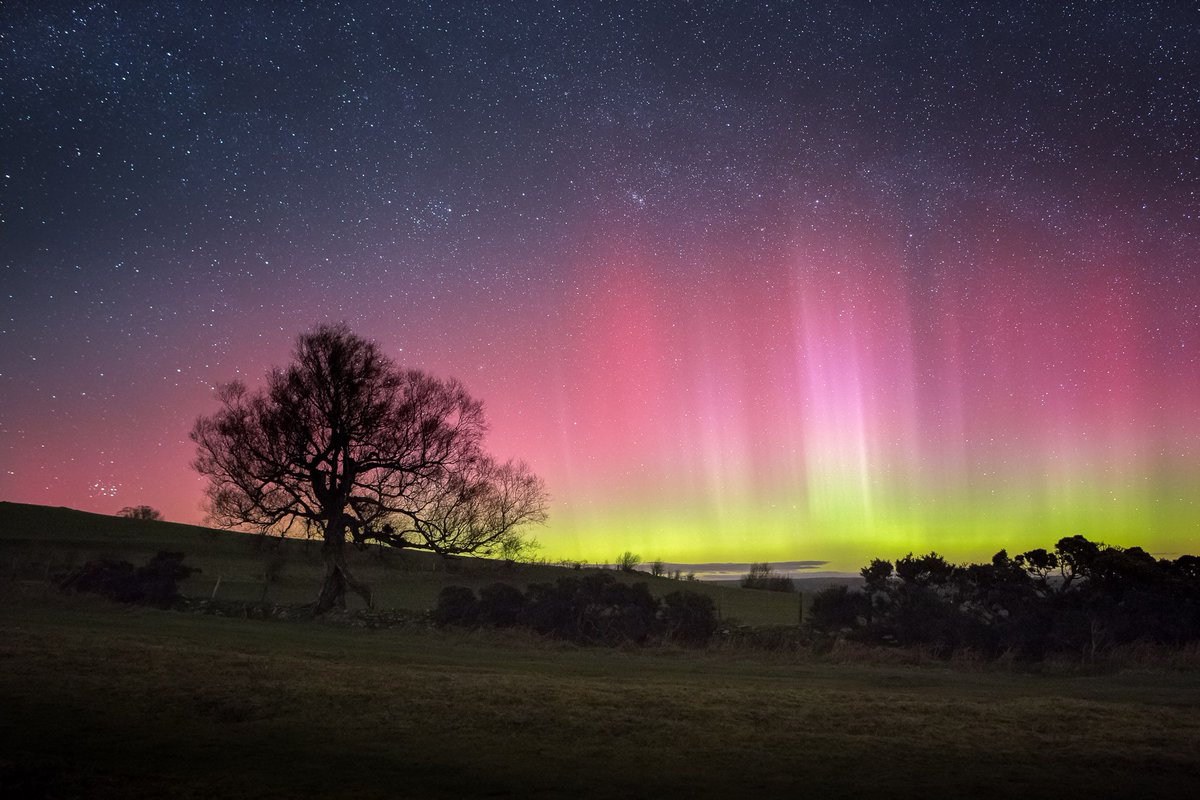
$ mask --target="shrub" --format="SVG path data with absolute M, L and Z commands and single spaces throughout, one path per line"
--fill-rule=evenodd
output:
M 439 594 L 438 601 L 432 613 L 432 618 L 436 625 L 445 625 L 472 626 L 476 624 L 479 614 L 479 603 L 472 589 L 462 586 L 445 586 Z
M 500 627 L 508 627 L 518 624 L 522 618 L 526 602 L 524 594 L 514 586 L 503 583 L 494 583 L 480 590 L 478 606 L 478 624 Z
M 532 584 L 525 593 L 508 584 L 495 583 L 482 589 L 477 597 L 471 589 L 459 585 L 444 588 L 432 613 L 433 622 L 440 625 L 508 627 L 521 624 L 539 633 L 580 643 L 612 646 L 625 643 L 643 643 L 653 634 L 685 644 L 704 644 L 717 628 L 715 605 L 708 596 L 686 591 L 672 592 L 661 602 L 651 595 L 645 584 L 620 583 L 612 574 L 604 572 L 580 577 L 563 577 L 554 583 Z
M 62 582 L 60 587 L 65 590 L 99 594 L 117 602 L 151 605 L 162 607 L 168 606 L 179 598 L 177 582 L 200 570 L 182 565 L 184 554 L 177 552 L 159 551 L 146 565 L 136 568 L 129 562 L 110 559 L 101 559 L 89 561 Z
M 664 596 L 659 618 L 664 638 L 684 644 L 699 645 L 707 643 L 718 627 L 715 605 L 711 597 L 682 589 Z
M 113 559 L 95 559 L 87 562 L 60 583 L 62 590 L 99 594 L 124 603 L 128 595 L 127 586 L 136 572 L 132 563 Z
M 1157 559 L 1139 547 L 1112 547 L 1075 536 L 1061 538 L 1052 552 L 1039 548 L 1011 557 L 1002 549 L 986 563 L 954 565 L 936 553 L 916 556 L 910 553 L 893 563 L 876 559 L 862 571 L 867 591 L 860 593 L 837 587 L 816 595 L 809 621 L 814 631 L 827 633 L 850 628 L 857 639 L 914 646 L 946 656 L 968 650 L 991 658 L 1006 654 L 1023 659 L 1041 659 L 1059 652 L 1092 660 L 1117 647 L 1140 643 L 1182 646 L 1200 640 L 1200 573 L 1195 556 L 1182 556 L 1175 560 Z
M 624 642 L 643 642 L 652 631 L 659 606 L 644 584 L 629 585 L 619 582 L 611 574 L 600 573 L 580 578 L 575 577 L 561 578 L 554 584 L 530 584 L 526 597 L 525 622 L 536 631 L 585 644 L 615 645 Z
M 823 633 L 836 633 L 848 628 L 853 629 L 858 625 L 860 619 L 865 620 L 869 608 L 867 596 L 861 592 L 851 590 L 847 585 L 835 585 L 817 592 L 813 597 L 808 617 L 809 624 L 813 629 Z

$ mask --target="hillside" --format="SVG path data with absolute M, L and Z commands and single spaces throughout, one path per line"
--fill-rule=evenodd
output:
M 277 538 L 160 521 L 135 520 L 62 508 L 0 502 L 0 580 L 48 581 L 96 557 L 121 558 L 139 565 L 161 549 L 184 552 L 187 564 L 202 569 L 182 585 L 183 594 L 196 597 L 216 596 L 229 600 L 265 600 L 282 603 L 304 603 L 315 599 L 324 571 L 319 542 Z M 372 547 L 361 551 L 350 548 L 349 565 L 359 578 L 370 585 L 379 607 L 423 610 L 433 606 L 442 587 L 456 584 L 478 588 L 497 581 L 523 586 L 580 573 L 566 567 L 538 564 L 517 564 L 488 559 L 466 558 L 446 559 L 424 552 Z M 646 583 L 656 596 L 683 588 L 711 595 L 725 621 L 752 624 L 793 624 L 798 620 L 800 598 L 796 595 L 757 591 L 698 582 L 681 582 L 640 573 L 616 573 L 621 580 Z

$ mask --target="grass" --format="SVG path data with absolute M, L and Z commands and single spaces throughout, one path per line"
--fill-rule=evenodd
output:
M 926 797 L 935 792 L 977 797 L 1185 797 L 1200 789 L 1200 683 L 1188 672 L 1046 677 L 990 671 L 854 666 L 683 652 L 580 649 L 537 640 L 410 628 L 371 631 L 311 623 L 251 621 L 119 607 L 98 600 L 52 595 L 40 599 L 9 589 L 0 614 L 0 789 L 56 797 L 526 797 L 859 796 Z
M 309 797 L 828 797 L 1190 797 L 1200 792 L 1200 684 L 1194 671 L 1144 670 L 1097 675 L 1020 673 L 976 665 L 885 664 L 839 650 L 825 657 L 740 651 L 614 650 L 580 648 L 517 633 L 442 631 L 419 626 L 372 630 L 309 622 L 257 621 L 123 607 L 92 598 L 59 594 L 44 578 L 98 554 L 142 561 L 161 548 L 182 550 L 205 572 L 185 589 L 208 594 L 215 579 L 258 597 L 268 559 L 276 559 L 283 580 L 266 585 L 271 599 L 310 600 L 320 578 L 320 556 L 293 541 L 265 551 L 259 538 L 186 526 L 130 521 L 64 510 L 0 504 L 0 797 L 304 798 Z M 463 559 L 449 566 L 419 554 L 355 554 L 356 564 L 387 606 L 421 608 L 449 581 L 477 585 L 500 579 L 520 583 L 564 575 L 564 569 Z M 686 587 L 722 591 L 725 611 L 756 621 L 791 621 L 796 597 L 690 583 Z M 681 584 L 638 575 L 660 593 Z
M 187 564 L 203 570 L 183 583 L 182 592 L 188 596 L 209 597 L 216 588 L 218 597 L 229 600 L 268 600 L 279 603 L 302 603 L 314 601 L 325 570 L 318 542 L 281 539 L 166 522 L 133 520 L 60 508 L 0 502 L 0 579 L 46 580 L 98 557 L 121 558 L 140 565 L 161 549 L 183 551 Z M 363 552 L 350 547 L 348 562 L 357 577 L 371 586 L 377 606 L 421 611 L 433 607 L 442 588 L 454 584 L 479 588 L 499 580 L 523 587 L 578 572 L 562 567 L 471 558 L 443 559 L 428 553 L 371 547 Z M 725 621 L 751 624 L 795 624 L 798 618 L 798 596 L 658 578 L 645 573 L 617 574 L 621 580 L 646 583 L 654 594 L 660 595 L 683 588 L 711 595 Z M 350 604 L 360 602 L 352 595 Z

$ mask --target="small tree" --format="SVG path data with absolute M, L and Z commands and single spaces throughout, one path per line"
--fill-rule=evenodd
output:
M 627 550 L 617 557 L 616 566 L 620 571 L 630 573 L 634 571 L 637 566 L 641 563 L 641 559 L 640 555 Z
M 157 510 L 148 505 L 138 505 L 136 506 L 126 506 L 120 510 L 119 515 L 123 517 L 132 519 L 157 521 L 163 519 L 163 515 Z
M 793 581 L 787 577 L 774 571 L 769 563 L 755 563 L 750 566 L 750 571 L 741 579 L 740 584 L 743 588 L 785 592 L 794 592 L 795 588 Z
M 894 571 L 893 564 L 889 561 L 873 558 L 869 565 L 861 569 L 860 573 L 867 588 L 871 590 L 885 590 Z
M 947 584 L 954 574 L 954 566 L 946 561 L 942 556 L 935 552 L 920 556 L 915 556 L 910 552 L 905 556 L 896 560 L 894 568 L 895 573 L 905 584 L 923 587 L 937 587 Z
M 657 559 L 651 563 L 650 568 L 651 575 L 657 577 L 663 577 L 667 572 L 664 562 L 660 559 Z

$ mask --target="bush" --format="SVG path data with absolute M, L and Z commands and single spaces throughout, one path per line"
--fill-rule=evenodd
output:
M 1079 536 L 1061 538 L 1052 552 L 1039 548 L 1011 557 L 1002 549 L 987 563 L 954 565 L 936 553 L 918 556 L 910 553 L 893 563 L 876 559 L 862 571 L 866 591 L 857 593 L 840 586 L 820 593 L 815 598 L 808 624 L 819 634 L 850 630 L 853 637 L 864 641 L 899 643 L 948 656 L 957 651 L 1038 660 L 1056 653 L 1092 660 L 1111 649 L 1136 644 L 1185 646 L 1200 640 L 1200 573 L 1195 556 L 1182 556 L 1175 560 L 1157 559 L 1139 547 L 1122 548 L 1095 543 Z
M 474 592 L 470 588 L 461 586 L 445 586 L 439 594 L 438 601 L 432 613 L 432 618 L 435 624 L 442 625 L 475 626 L 479 616 L 479 604 Z
M 64 579 L 60 585 L 63 590 L 98 594 L 120 602 L 129 602 L 128 598 L 129 594 L 128 587 L 135 573 L 135 568 L 130 562 L 111 559 L 95 559 L 87 562 L 77 570 Z
M 495 583 L 482 589 L 477 597 L 471 589 L 459 585 L 443 588 L 432 614 L 433 621 L 440 625 L 506 627 L 525 626 L 540 634 L 583 644 L 613 646 L 628 643 L 640 644 L 655 636 L 687 645 L 702 645 L 710 639 L 718 626 L 715 605 L 710 597 L 685 590 L 673 592 L 660 601 L 651 595 L 645 584 L 620 583 L 611 573 L 602 572 L 581 577 L 563 577 L 553 583 L 531 584 L 524 593 L 509 584 Z
M 718 627 L 715 605 L 711 597 L 686 590 L 672 592 L 664 597 L 659 617 L 663 638 L 684 644 L 699 645 L 707 643 Z
M 581 578 L 560 578 L 555 584 L 534 584 L 529 587 L 526 597 L 525 622 L 536 631 L 585 644 L 615 645 L 624 642 L 642 642 L 648 637 L 654 626 L 658 604 L 644 584 L 629 585 L 619 582 L 611 574 L 599 573 Z
M 835 585 L 817 592 L 813 597 L 808 617 L 809 624 L 813 629 L 823 633 L 836 633 L 846 629 L 854 629 L 861 619 L 865 622 L 869 608 L 869 601 L 864 593 L 852 590 L 847 585 Z
M 146 565 L 136 568 L 129 562 L 110 559 L 101 559 L 89 561 L 59 584 L 65 590 L 99 594 L 118 602 L 166 607 L 179 598 L 177 582 L 200 570 L 182 565 L 184 554 L 177 552 L 159 551 Z
M 503 583 L 494 583 L 480 590 L 478 606 L 478 624 L 500 627 L 508 627 L 516 625 L 520 622 L 525 610 L 526 600 L 522 592 L 514 586 Z

